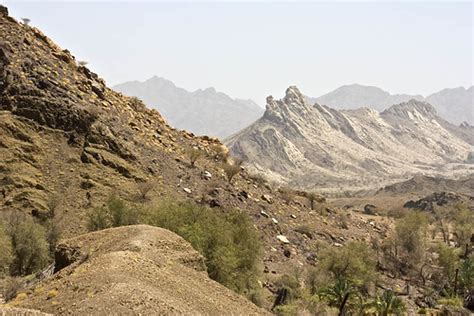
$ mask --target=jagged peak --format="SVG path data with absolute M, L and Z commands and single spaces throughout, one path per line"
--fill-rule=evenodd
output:
M 306 103 L 305 97 L 304 96 L 296 86 L 289 86 L 286 90 L 285 95 L 283 99 L 284 102 L 288 104 L 289 103 L 298 103 L 302 104 Z
M 437 111 L 430 103 L 413 99 L 399 104 L 393 105 L 381 113 L 384 114 L 391 114 L 403 117 L 409 116 L 407 117 L 417 116 L 421 115 L 426 118 L 433 118 L 437 117 Z

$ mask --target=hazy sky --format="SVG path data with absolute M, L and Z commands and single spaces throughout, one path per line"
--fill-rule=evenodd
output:
M 90 2 L 25 2 L 0 0 L 9 7 L 11 15 L 18 18 L 27 17 L 62 47 L 70 50 L 78 60 L 87 60 L 90 67 L 111 85 L 132 80 L 144 80 L 154 75 L 162 76 L 189 90 L 212 86 L 234 97 L 251 98 L 263 105 L 267 95 L 282 96 L 287 86 L 296 84 L 307 95 L 318 96 L 345 84 L 357 83 L 378 86 L 392 93 L 428 94 L 447 87 L 471 86 L 473 75 L 473 2 L 447 3 L 410 2 L 386 3 L 367 2 L 363 3 L 278 3 L 274 2 L 242 3 Z

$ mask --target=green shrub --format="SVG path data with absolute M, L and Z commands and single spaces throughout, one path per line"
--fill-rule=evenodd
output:
M 260 244 L 257 233 L 251 224 L 248 216 L 237 211 L 232 211 L 225 213 L 188 202 L 175 203 L 171 202 L 165 202 L 147 212 L 147 220 L 148 224 L 166 228 L 178 234 L 191 243 L 194 248 L 204 256 L 209 276 L 213 279 L 238 292 L 245 292 L 255 287 L 256 267 L 260 250 Z
M 323 273 L 329 272 L 332 275 L 333 279 L 342 279 L 346 280 L 357 287 L 366 287 L 375 281 L 377 276 L 376 269 L 376 255 L 364 242 L 353 241 L 340 248 L 328 248 L 322 251 L 321 257 L 320 268 Z
M 137 208 L 130 207 L 126 202 L 114 195 L 112 195 L 107 202 L 106 206 L 98 208 L 89 213 L 88 218 L 88 222 L 87 226 L 90 231 L 94 231 L 112 227 L 117 227 L 121 226 L 134 225 L 140 223 L 140 213 Z
M 31 217 L 25 216 L 17 216 L 10 222 L 9 229 L 9 233 L 11 238 L 14 256 L 14 259 L 12 263 L 11 272 L 15 275 L 26 275 L 37 271 L 45 266 L 48 261 L 49 246 L 46 237 L 45 229 L 40 225 L 35 223 Z
M 393 291 L 385 290 L 381 296 L 377 296 L 374 301 L 373 305 L 380 316 L 397 315 L 402 315 L 405 310 L 405 305 L 402 300 L 393 293 Z
M 402 218 L 396 221 L 395 225 L 396 239 L 396 246 L 402 249 L 406 255 L 406 263 L 414 265 L 422 261 L 425 255 L 425 239 L 428 221 L 427 216 L 419 212 L 415 212 L 409 214 Z
M 0 225 L 0 277 L 2 277 L 8 274 L 10 266 L 13 260 L 13 252 L 11 239 L 9 235 L 7 233 L 1 222 Z

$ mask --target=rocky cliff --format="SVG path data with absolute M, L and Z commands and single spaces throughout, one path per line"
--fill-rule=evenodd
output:
M 291 183 L 303 187 L 333 188 L 338 187 L 368 187 L 396 179 L 401 179 L 412 174 L 448 174 L 452 175 L 472 171 L 472 166 L 466 164 L 469 154 L 473 149 L 471 140 L 473 135 L 472 130 L 462 130 L 438 117 L 435 109 L 429 103 L 413 100 L 392 106 L 381 113 L 369 108 L 341 111 L 316 103 L 312 106 L 296 87 L 289 87 L 283 100 L 267 99 L 266 111 L 261 119 L 241 132 L 228 139 L 227 143 L 233 153 L 245 159 L 252 168 L 268 174 L 275 179 Z

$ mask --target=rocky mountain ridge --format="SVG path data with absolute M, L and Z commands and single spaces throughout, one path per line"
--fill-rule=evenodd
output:
M 263 109 L 251 100 L 234 99 L 221 92 L 218 92 L 212 87 L 203 90 L 199 89 L 193 92 L 186 91 L 185 89 L 177 87 L 171 81 L 155 76 L 143 82 L 134 81 L 121 84 L 114 86 L 114 89 L 130 96 L 135 96 L 141 99 L 151 108 L 157 109 L 166 119 L 172 126 L 190 131 L 197 135 L 207 135 L 215 137 L 224 138 L 240 130 L 249 125 L 259 118 L 263 112 Z
M 425 102 L 413 100 L 392 106 L 381 113 L 369 108 L 339 111 L 317 103 L 311 105 L 297 88 L 293 86 L 287 89 L 286 94 L 282 100 L 275 100 L 271 97 L 267 98 L 266 112 L 261 119 L 241 132 L 228 139 L 226 143 L 234 154 L 246 160 L 254 170 L 268 174 L 271 178 L 306 188 L 316 187 L 329 189 L 342 186 L 365 187 L 375 184 L 379 186 L 386 181 L 405 178 L 412 174 L 458 174 L 472 171 L 472 165 L 466 164 L 469 155 L 472 150 L 473 129 L 463 130 L 439 118 L 434 107 Z M 273 157 L 271 162 L 266 157 Z
M 472 125 L 474 124 L 474 87 L 466 88 L 461 87 L 449 89 L 444 89 L 425 97 L 421 95 L 395 94 L 393 95 L 377 87 L 354 84 L 342 86 L 328 93 L 316 98 L 308 97 L 309 104 L 319 103 L 341 110 L 356 109 L 362 107 L 369 107 L 381 112 L 393 105 L 412 100 L 425 101 L 433 105 L 436 109 L 439 116 L 452 123 L 458 125 L 466 122 Z

